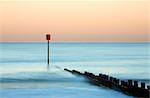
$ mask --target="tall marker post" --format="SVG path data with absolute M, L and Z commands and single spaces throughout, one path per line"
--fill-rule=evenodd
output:
M 47 49 L 47 68 L 49 71 L 49 42 L 51 38 L 51 35 L 50 34 L 46 34 L 46 40 L 48 41 L 47 46 L 48 46 Z

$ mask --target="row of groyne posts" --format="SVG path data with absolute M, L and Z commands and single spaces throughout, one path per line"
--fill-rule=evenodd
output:
M 64 70 L 73 74 L 82 76 L 88 79 L 90 83 L 91 83 L 95 85 L 108 87 L 109 88 L 123 93 L 131 96 L 143 98 L 149 98 L 150 96 L 149 97 L 150 93 L 150 86 L 147 86 L 147 89 L 145 83 L 143 82 L 141 82 L 141 86 L 139 88 L 138 81 L 135 81 L 131 80 L 125 81 L 118 79 L 114 77 L 99 73 L 101 74 L 97 75 L 92 74 L 94 73 L 86 72 L 86 71 L 83 73 L 80 72 L 75 70 L 70 70 L 66 68 Z

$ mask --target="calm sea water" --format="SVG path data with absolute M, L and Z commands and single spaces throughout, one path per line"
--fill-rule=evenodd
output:
M 150 51 L 147 49 L 150 49 L 150 43 L 50 43 L 50 68 L 47 72 L 47 43 L 0 43 L 0 98 L 117 98 L 129 98 L 132 96 L 127 96 L 119 92 L 111 90 L 107 88 L 94 86 L 89 84 L 84 78 L 75 76 L 69 73 L 63 71 L 64 68 L 74 69 L 78 70 L 82 72 L 87 71 L 97 74 L 99 73 L 103 73 L 114 76 L 123 80 L 130 79 L 141 81 L 143 81 L 149 84 L 150 76 L 150 71 L 149 73 L 150 68 L 148 60 L 149 59 Z

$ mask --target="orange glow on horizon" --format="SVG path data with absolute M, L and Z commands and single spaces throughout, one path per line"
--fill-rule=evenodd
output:
M 47 1 L 40 1 L 36 0 L 30 1 L 9 1 L 0 1 L 0 42 L 17 41 L 45 41 L 45 33 L 52 32 L 53 41 L 86 41 L 90 42 L 109 41 L 149 41 L 150 26 L 149 24 L 150 20 L 148 16 L 150 16 L 150 5 L 147 0 L 137 1 L 133 0 L 131 1 L 121 0 L 115 1 L 117 0 L 107 0 L 107 2 L 102 0 L 98 0 L 92 1 L 93 0 L 73 1 L 75 0 L 69 1 L 60 0 L 55 1 L 51 0 Z

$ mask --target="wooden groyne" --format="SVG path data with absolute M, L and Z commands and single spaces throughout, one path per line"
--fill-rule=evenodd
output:
M 97 75 L 92 74 L 94 73 L 86 72 L 86 71 L 83 73 L 80 72 L 76 70 L 70 70 L 65 68 L 64 70 L 73 74 L 82 76 L 88 79 L 89 81 L 90 82 L 95 85 L 108 87 L 109 88 L 123 93 L 131 96 L 143 98 L 149 98 L 150 96 L 149 97 L 150 93 L 150 86 L 147 86 L 147 89 L 144 82 L 141 82 L 141 86 L 139 88 L 138 81 L 135 81 L 131 80 L 125 81 L 118 79 L 114 77 L 99 73 L 101 74 Z

